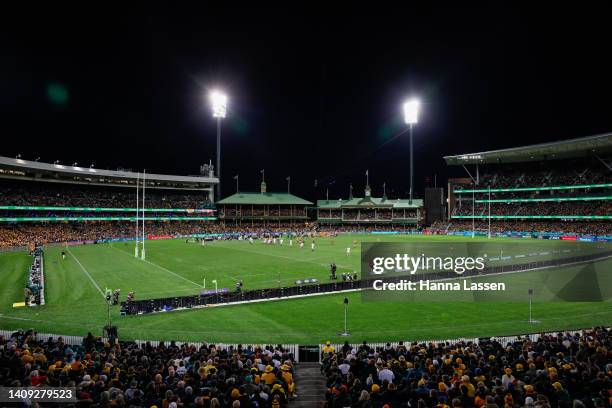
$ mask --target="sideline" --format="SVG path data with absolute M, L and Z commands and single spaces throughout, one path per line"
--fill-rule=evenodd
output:
M 103 298 L 105 298 L 105 294 L 104 293 L 100 287 L 96 282 L 91 275 L 78 259 L 70 250 L 69 247 L 66 247 L 66 251 L 73 257 L 83 272 L 89 279 L 95 287 L 99 292 Z

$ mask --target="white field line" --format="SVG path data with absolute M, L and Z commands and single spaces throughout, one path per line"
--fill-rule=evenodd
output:
M 67 252 L 73 257 L 81 269 L 84 274 L 88 277 L 91 282 L 99 292 L 103 298 L 106 297 L 104 293 L 96 282 L 87 270 L 78 259 L 70 250 L 69 247 L 66 247 Z
M 144 262 L 145 262 L 159 269 L 177 277 L 181 279 L 194 285 L 199 288 L 203 288 L 201 287 L 203 286 L 170 270 L 157 264 L 156 264 L 145 259 Z M 118 249 L 111 245 L 110 246 L 110 247 L 117 251 L 131 257 L 133 256 L 124 251 Z

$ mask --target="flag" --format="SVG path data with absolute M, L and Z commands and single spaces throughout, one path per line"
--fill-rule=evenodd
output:
M 289 175 L 286 179 L 286 181 L 290 181 L 290 177 L 291 178 Z
M 318 181 L 316 178 L 314 181 L 314 187 L 317 187 L 318 185 Z
M 264 174 L 265 170 L 263 169 L 259 172 L 262 174 Z
M 368 176 L 369 174 L 369 169 L 367 170 L 366 171 L 365 175 Z
M 238 180 L 239 176 L 240 175 L 235 175 L 233 178 L 234 180 Z

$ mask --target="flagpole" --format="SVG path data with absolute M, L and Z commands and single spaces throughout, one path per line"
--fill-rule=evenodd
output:
M 287 178 L 288 186 L 288 194 L 290 194 L 290 183 L 291 179 L 289 175 Z
M 326 201 L 329 201 L 329 189 L 327 186 L 326 191 Z
M 239 193 L 239 175 L 237 175 L 233 178 L 236 180 L 236 193 Z

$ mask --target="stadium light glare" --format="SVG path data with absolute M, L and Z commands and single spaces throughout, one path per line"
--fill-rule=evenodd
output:
M 219 91 L 213 91 L 210 95 L 210 100 L 212 105 L 213 117 L 220 118 L 225 118 L 227 111 L 227 99 L 228 101 L 227 95 Z
M 410 125 L 418 123 L 418 115 L 419 111 L 420 103 L 417 99 L 411 99 L 407 101 L 403 104 L 404 117 L 405 123 Z
M 409 200 L 409 204 L 412 204 L 413 196 L 413 152 L 413 125 L 417 124 L 418 120 L 418 116 L 420 103 L 417 99 L 411 98 L 404 103 L 403 106 L 404 120 L 407 125 L 409 125 L 410 155 L 410 179 Z
M 212 105 L 213 117 L 217 119 L 217 136 L 216 169 L 216 173 L 218 180 L 216 187 L 216 192 L 217 200 L 221 199 L 221 120 L 226 117 L 228 100 L 227 95 L 217 90 L 215 90 L 210 93 L 210 100 Z

